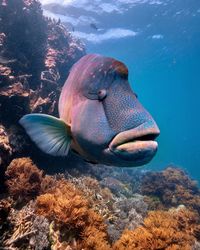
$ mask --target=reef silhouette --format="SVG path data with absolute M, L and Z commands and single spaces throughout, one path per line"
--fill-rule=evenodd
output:
M 86 163 L 73 156 L 66 159 L 54 159 L 49 156 L 44 157 L 35 147 L 18 124 L 18 120 L 26 113 L 39 112 L 57 115 L 57 104 L 61 87 L 68 75 L 71 66 L 86 53 L 82 42 L 74 38 L 59 21 L 49 19 L 43 16 L 40 3 L 35 0 L 0 0 L 0 249 L 72 250 L 135 250 L 154 250 L 158 249 L 173 250 L 200 250 L 200 190 L 197 183 L 188 176 L 186 172 L 179 168 L 172 166 L 158 172 L 144 171 L 140 169 L 120 169 Z

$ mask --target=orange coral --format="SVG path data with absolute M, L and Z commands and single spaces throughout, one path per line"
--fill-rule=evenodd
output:
M 194 244 L 195 240 L 195 233 L 199 228 L 200 220 L 197 213 L 188 210 L 184 208 L 165 211 L 153 211 L 149 212 L 148 216 L 144 221 L 144 226 L 141 226 L 136 229 L 132 231 L 128 230 L 124 231 L 121 237 L 114 245 L 114 250 L 147 250 L 145 249 L 154 250 L 158 249 L 173 250 L 191 250 Z
M 82 235 L 83 239 L 82 243 L 81 241 L 79 247 L 80 249 L 95 250 L 110 250 L 112 249 L 109 244 L 107 240 L 107 233 L 100 230 L 96 227 L 95 226 L 91 226 L 86 228 L 85 229 Z
M 33 163 L 30 158 L 19 158 L 13 160 L 8 167 L 5 174 L 7 179 L 6 184 L 9 193 L 14 199 L 23 200 L 27 201 L 38 195 L 40 191 L 43 173 L 43 172 L 38 169 Z
M 176 168 L 172 167 L 168 167 L 168 168 L 160 172 L 154 172 L 146 174 L 142 180 L 141 189 L 142 194 L 156 198 L 157 197 L 165 208 L 169 208 L 173 206 L 177 206 L 183 204 L 189 208 L 197 210 L 200 214 L 200 190 L 198 189 L 197 182 L 191 180 L 188 176 L 183 170 Z M 156 204 L 161 207 L 160 203 Z
M 93 207 L 93 209 L 106 219 L 108 219 L 111 215 L 111 210 L 110 212 L 113 202 L 114 204 L 113 195 L 111 192 L 108 188 L 102 188 L 99 183 L 96 179 L 86 176 L 79 178 L 74 178 L 71 180 L 83 193 L 86 198 L 92 203 Z
M 65 180 L 59 180 L 56 186 L 47 193 L 39 196 L 36 200 L 36 213 L 37 213 L 46 217 L 51 221 L 55 222 L 57 229 L 58 227 L 63 234 L 59 236 L 63 239 L 63 242 L 68 242 L 70 245 L 70 239 L 75 238 L 77 242 L 77 249 L 109 249 L 109 245 L 107 241 L 106 225 L 104 223 L 102 217 L 92 210 L 90 202 L 86 200 L 82 192 L 76 188 L 73 184 Z

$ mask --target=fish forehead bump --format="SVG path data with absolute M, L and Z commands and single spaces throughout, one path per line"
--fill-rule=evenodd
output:
M 88 54 L 80 59 L 74 66 L 74 70 L 79 70 L 79 73 L 84 77 L 88 77 L 92 76 L 94 79 L 95 75 L 103 74 L 114 73 L 122 77 L 124 77 L 128 78 L 128 69 L 125 64 L 113 58 L 104 56 L 97 54 Z
M 110 86 L 116 78 L 116 77 L 126 81 L 128 77 L 128 70 L 126 66 L 121 62 L 113 58 L 104 56 L 97 54 L 89 54 L 84 56 L 77 62 L 73 66 L 70 71 L 70 73 L 63 87 L 59 100 L 59 111 L 60 117 L 66 120 L 68 115 L 71 111 L 75 103 L 83 100 L 87 96 L 88 98 L 88 93 L 97 93 L 99 89 L 106 89 L 110 87 Z
M 120 75 L 122 77 L 128 78 L 128 69 L 125 64 L 117 60 L 113 59 L 113 61 L 112 66 L 116 73 Z

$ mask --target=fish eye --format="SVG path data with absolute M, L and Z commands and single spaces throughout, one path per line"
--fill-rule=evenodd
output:
M 98 100 L 101 101 L 104 99 L 105 99 L 106 95 L 107 97 L 107 93 L 106 89 L 101 89 L 103 90 L 99 90 L 98 93 Z
M 137 99 L 138 97 L 138 96 L 135 92 L 134 94 L 136 97 Z

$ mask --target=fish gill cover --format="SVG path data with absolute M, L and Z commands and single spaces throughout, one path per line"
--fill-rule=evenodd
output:
M 37 249 L 100 250 L 134 250 L 158 249 L 175 250 L 189 250 L 200 249 L 200 190 L 196 182 L 189 177 L 186 172 L 172 165 L 160 172 L 145 171 L 138 169 L 118 169 L 101 165 L 88 164 L 73 156 L 66 159 L 54 159 L 41 153 L 28 138 L 17 122 L 25 114 L 32 112 L 39 112 L 57 116 L 57 104 L 60 91 L 72 65 L 85 54 L 85 48 L 83 44 L 72 36 L 59 21 L 52 20 L 43 16 L 40 3 L 33 0 L 0 0 L 0 125 L 0 186 L 0 249 Z

